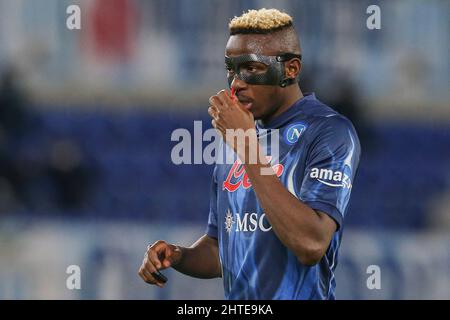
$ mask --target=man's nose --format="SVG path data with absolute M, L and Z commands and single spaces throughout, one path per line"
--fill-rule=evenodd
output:
M 237 75 L 235 75 L 232 81 L 230 88 L 234 89 L 236 91 L 246 88 L 247 84 L 246 82 L 237 78 Z

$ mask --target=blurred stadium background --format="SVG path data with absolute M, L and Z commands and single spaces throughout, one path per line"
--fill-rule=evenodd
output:
M 359 1 L 355 0 L 277 1 L 73 0 L 0 0 L 0 299 L 223 299 L 221 280 L 195 280 L 168 270 L 169 283 L 163 291 L 142 282 L 136 273 L 147 245 L 159 238 L 187 245 L 203 233 L 207 222 L 209 182 L 212 165 L 174 165 L 171 161 L 171 132 L 178 127 L 193 130 L 193 120 L 205 120 L 204 129 L 211 127 L 206 110 L 208 97 L 226 86 L 223 59 L 228 19 L 250 8 L 273 7 L 285 10 L 293 16 L 302 41 L 304 64 L 301 86 L 304 91 L 314 91 L 321 100 L 336 108 L 353 120 L 362 140 L 363 154 L 348 213 L 337 273 L 338 299 L 450 299 L 450 18 L 450 1 L 429 0 Z M 81 266 L 82 290 L 67 290 L 66 285 L 66 267 L 73 264 Z M 366 29 L 366 9 L 371 3 L 381 6 L 382 30 Z M 72 4 L 81 6 L 82 30 L 66 29 L 66 7 Z M 369 290 L 366 285 L 368 265 L 381 266 L 381 290 Z

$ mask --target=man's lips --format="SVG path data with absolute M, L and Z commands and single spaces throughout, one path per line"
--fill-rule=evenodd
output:
M 236 96 L 239 101 L 244 102 L 253 102 L 251 101 L 254 100 L 249 97 L 240 93 L 241 92 L 237 92 L 235 96 Z
M 248 110 L 250 110 L 252 106 L 253 103 L 251 102 L 253 101 L 247 100 L 244 101 L 245 100 L 240 101 L 242 100 L 239 100 L 240 104 L 245 108 Z
M 238 93 L 237 97 L 238 101 L 247 109 L 250 109 L 253 102 L 253 99 L 250 98 L 242 95 L 239 95 Z

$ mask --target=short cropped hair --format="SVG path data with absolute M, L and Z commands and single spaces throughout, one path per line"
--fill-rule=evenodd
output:
M 241 34 L 269 34 L 293 26 L 293 20 L 291 16 L 276 9 L 269 9 L 264 8 L 257 10 L 249 10 L 248 12 L 244 12 L 241 16 L 233 18 L 229 24 L 229 29 L 230 35 Z

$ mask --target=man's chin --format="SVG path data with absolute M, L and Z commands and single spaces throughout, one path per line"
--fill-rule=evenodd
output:
M 241 102 L 241 105 L 247 110 L 251 112 L 252 112 L 253 103 L 251 102 Z
M 260 114 L 254 111 L 250 110 L 251 113 L 253 114 L 254 120 L 261 120 L 261 118 L 262 118 Z
M 252 114 L 254 118 L 254 120 L 259 120 L 263 121 L 265 117 L 263 113 L 261 113 L 258 109 L 253 107 L 251 110 L 249 110 Z

